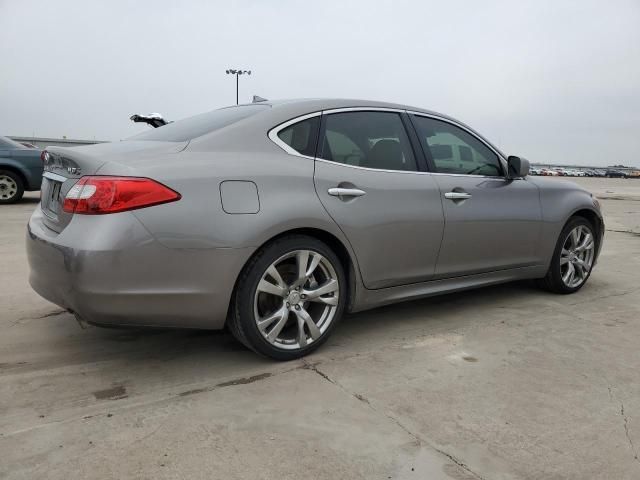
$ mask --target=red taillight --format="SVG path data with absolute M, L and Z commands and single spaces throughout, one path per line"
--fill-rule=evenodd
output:
M 182 195 L 160 183 L 148 178 L 130 177 L 96 176 L 87 176 L 81 178 L 69 191 L 64 199 L 63 210 L 68 213 L 85 214 L 105 214 L 143 208 L 179 200 Z

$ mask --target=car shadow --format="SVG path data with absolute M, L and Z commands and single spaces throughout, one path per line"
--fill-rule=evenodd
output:
M 170 369 L 203 371 L 207 365 L 216 366 L 226 365 L 225 375 L 233 375 L 234 370 L 243 371 L 249 368 L 267 367 L 281 363 L 260 356 L 246 348 L 227 331 L 138 328 L 107 328 L 91 326 L 84 330 L 69 326 L 74 332 L 67 331 L 66 336 L 76 337 L 83 344 L 74 346 L 77 361 L 79 356 L 85 362 L 116 360 L 136 369 L 144 367 L 145 375 L 166 375 Z M 345 316 L 325 345 L 313 356 L 322 358 L 348 354 L 350 347 L 345 338 L 361 339 L 369 349 L 384 347 L 389 338 L 401 337 L 408 327 L 418 329 L 425 334 L 433 333 L 431 327 L 440 331 L 448 329 L 449 322 L 452 331 L 471 323 L 491 321 L 491 312 L 499 301 L 501 305 L 518 304 L 521 298 L 536 292 L 527 281 L 488 287 L 461 293 L 455 293 L 395 304 Z M 149 369 L 150 364 L 163 365 L 159 370 Z M 484 309 L 487 315 L 478 313 Z
M 36 204 L 40 203 L 40 197 L 25 196 L 16 204 Z

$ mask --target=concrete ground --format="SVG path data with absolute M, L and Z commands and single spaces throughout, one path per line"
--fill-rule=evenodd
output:
M 277 364 L 245 350 L 227 334 L 219 332 L 81 329 L 72 317 L 30 291 L 23 241 L 26 221 L 37 203 L 37 193 L 18 205 L 0 207 L 0 329 L 0 478 L 22 479 L 201 478 L 297 479 L 301 478 L 426 479 L 638 479 L 640 473 L 640 180 L 578 179 L 601 197 L 608 230 L 600 260 L 588 284 L 575 295 L 559 296 L 539 291 L 527 283 L 511 284 L 381 308 L 345 318 L 324 348 L 304 360 Z

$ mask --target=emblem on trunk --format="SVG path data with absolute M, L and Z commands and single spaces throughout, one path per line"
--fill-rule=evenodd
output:
M 81 170 L 79 167 L 67 167 L 67 172 L 74 175 L 76 174 L 80 174 Z

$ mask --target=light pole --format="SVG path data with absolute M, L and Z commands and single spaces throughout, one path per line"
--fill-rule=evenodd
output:
M 227 69 L 225 74 L 232 74 L 236 76 L 236 105 L 238 105 L 239 101 L 238 102 L 239 94 L 238 96 L 239 82 L 239 76 L 245 74 L 251 75 L 251 70 L 231 69 Z

